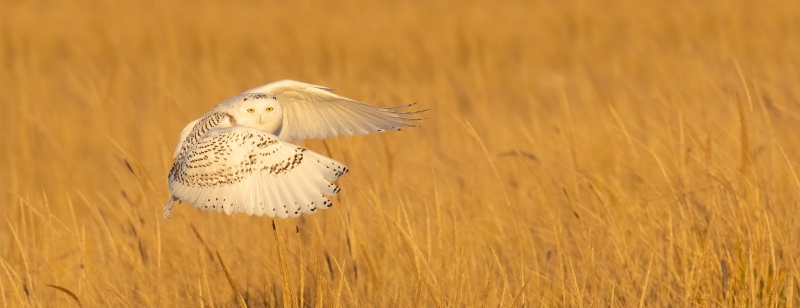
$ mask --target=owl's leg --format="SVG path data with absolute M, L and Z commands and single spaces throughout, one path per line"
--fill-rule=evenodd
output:
M 163 217 L 164 219 L 168 218 L 174 205 L 173 201 L 179 201 L 179 199 L 177 197 L 173 196 L 171 196 L 167 202 L 164 209 Z

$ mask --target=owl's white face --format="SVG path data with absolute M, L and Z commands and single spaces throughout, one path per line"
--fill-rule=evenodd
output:
M 242 125 L 255 128 L 274 134 L 281 128 L 283 120 L 283 108 L 281 103 L 272 95 L 266 94 L 253 93 L 239 96 L 229 107 L 233 110 L 229 110 L 234 116 L 238 125 Z

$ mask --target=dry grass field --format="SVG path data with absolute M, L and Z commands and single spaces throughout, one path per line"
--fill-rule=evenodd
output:
M 4 1 L 0 4 L 0 304 L 5 307 L 234 307 L 243 303 L 250 307 L 563 307 L 800 306 L 800 80 L 800 1 L 493 1 L 273 1 Z M 383 107 L 419 102 L 414 108 L 431 108 L 420 128 L 382 134 L 306 141 L 300 144 L 347 164 L 351 172 L 338 181 L 342 189 L 332 209 L 293 220 L 272 219 L 198 211 L 187 204 L 177 205 L 169 220 L 160 217 L 169 194 L 166 179 L 181 128 L 216 104 L 246 89 L 284 78 L 333 87 L 338 94 Z

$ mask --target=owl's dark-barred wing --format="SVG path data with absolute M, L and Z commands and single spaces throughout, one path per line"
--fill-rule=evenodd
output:
M 366 104 L 332 93 L 330 88 L 308 84 L 291 80 L 281 80 L 246 91 L 243 93 L 264 93 L 275 95 L 284 107 L 283 126 L 278 136 L 281 141 L 301 140 L 314 138 L 323 139 L 327 137 L 334 137 L 338 134 L 349 136 L 355 134 L 364 135 L 368 133 L 376 133 L 392 130 L 398 131 L 403 127 L 414 127 L 407 122 L 421 119 L 412 116 L 426 110 L 405 112 L 401 110 L 414 104 L 388 108 L 379 107 Z
M 172 200 L 182 200 L 204 210 L 213 210 L 229 214 L 245 212 L 249 215 L 288 217 L 296 217 L 303 213 L 313 213 L 318 209 L 325 209 L 333 204 L 324 195 L 336 195 L 340 189 L 332 182 L 349 170 L 343 164 L 298 146 L 281 141 L 275 136 L 260 130 L 243 126 L 235 126 L 226 128 L 215 128 L 205 133 L 187 153 L 177 158 L 169 175 L 169 186 L 173 196 L 165 209 L 164 217 L 168 216 L 172 207 Z

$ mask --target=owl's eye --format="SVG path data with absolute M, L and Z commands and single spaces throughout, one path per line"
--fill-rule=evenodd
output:
M 253 113 L 255 110 L 251 108 L 246 110 L 248 111 L 247 112 L 249 113 Z
M 269 111 L 273 111 L 275 109 L 273 107 L 269 107 L 265 110 Z

